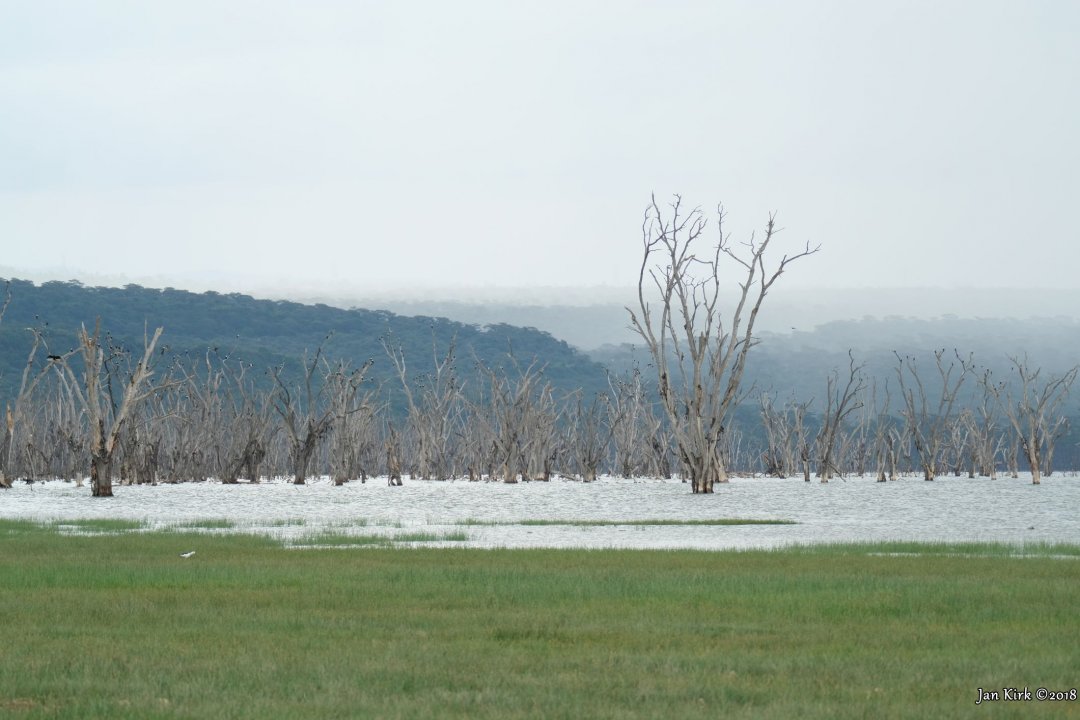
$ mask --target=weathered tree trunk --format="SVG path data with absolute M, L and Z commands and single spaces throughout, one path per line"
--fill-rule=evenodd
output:
M 723 461 L 719 453 L 714 447 L 712 451 L 703 455 L 696 455 L 688 452 L 686 448 L 679 448 L 682 459 L 683 471 L 688 476 L 693 494 L 708 494 L 713 493 L 715 484 L 728 482 L 728 475 Z
M 1039 453 L 1039 445 L 1038 438 L 1026 439 L 1023 441 L 1025 453 L 1029 464 L 1032 478 L 1032 484 L 1041 484 L 1041 478 L 1042 474 Z
M 293 485 L 302 485 L 306 484 L 306 478 L 308 459 L 305 457 L 294 462 L 294 474 Z
M 261 464 L 266 454 L 265 449 L 258 443 L 254 443 L 245 454 L 245 464 L 248 470 L 248 476 L 251 483 L 259 483 L 261 478 Z
M 402 481 L 401 474 L 402 470 L 401 451 L 397 434 L 391 426 L 389 432 L 389 436 L 385 444 L 386 457 L 388 477 L 388 485 L 393 486 L 402 486 Z
M 9 466 L 8 458 L 10 457 L 13 445 L 13 438 L 14 420 L 10 408 L 8 408 L 6 414 L 6 424 L 4 441 L 2 446 L 0 446 L 0 488 L 6 489 L 10 489 L 12 485 L 10 480 L 5 472 Z
M 1018 463 L 1020 442 L 1018 438 L 1014 438 L 1010 445 L 1010 449 L 1007 458 L 1008 469 L 1010 477 L 1015 479 L 1019 477 Z
M 319 435 L 310 430 L 301 443 L 294 443 L 292 454 L 293 458 L 294 474 L 293 484 L 297 485 L 301 485 L 305 484 L 310 460 L 317 446 Z
M 112 458 L 111 453 L 106 452 L 103 448 L 93 454 L 91 466 L 91 488 L 93 497 L 113 497 L 111 476 Z

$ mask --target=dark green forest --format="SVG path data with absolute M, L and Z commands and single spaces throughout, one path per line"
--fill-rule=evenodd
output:
M 602 366 L 574 348 L 541 331 L 502 324 L 475 326 L 432 317 L 406 317 L 387 312 L 255 299 L 241 294 L 196 293 L 170 288 L 159 290 L 129 284 L 123 288 L 87 287 L 76 281 L 35 283 L 16 279 L 10 281 L 10 303 L 0 325 L 0 401 L 11 398 L 16 392 L 32 339 L 28 327 L 43 330 L 51 352 L 60 354 L 76 347 L 76 333 L 82 324 L 92 331 L 97 320 L 114 343 L 135 350 L 141 349 L 145 330 L 163 326 L 161 365 L 185 357 L 195 361 L 209 352 L 251 364 L 258 374 L 283 364 L 287 377 L 299 374 L 304 356 L 322 347 L 325 357 L 348 361 L 355 367 L 374 361 L 367 377 L 391 394 L 399 377 L 383 346 L 400 347 L 406 359 L 410 376 L 422 377 L 433 369 L 437 353 L 444 353 L 454 341 L 461 375 L 467 377 L 474 362 L 496 366 L 514 361 L 524 366 L 535 362 L 556 389 L 567 392 L 578 389 L 591 393 L 603 391 L 608 385 Z

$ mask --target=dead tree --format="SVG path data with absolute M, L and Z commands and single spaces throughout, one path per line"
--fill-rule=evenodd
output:
M 408 429 L 411 434 L 416 452 L 410 463 L 422 479 L 447 480 L 457 475 L 459 454 L 455 441 L 459 434 L 456 426 L 461 416 L 463 387 L 457 378 L 455 360 L 455 340 L 451 341 L 445 353 L 439 353 L 433 331 L 432 348 L 434 365 L 431 373 L 416 380 L 408 377 L 406 359 L 399 345 L 384 341 L 384 349 L 395 366 L 408 407 Z M 416 394 L 412 387 L 417 383 Z
M 128 353 L 119 348 L 102 346 L 99 319 L 92 336 L 83 325 L 78 334 L 79 347 L 83 368 L 81 384 L 67 361 L 68 354 L 53 360 L 54 366 L 68 383 L 70 390 L 85 413 L 89 427 L 89 443 L 91 460 L 90 475 L 93 497 L 112 497 L 112 461 L 124 426 L 142 401 L 165 386 L 161 383 L 156 387 L 150 384 L 155 347 L 163 331 L 161 327 L 157 328 L 151 337 L 144 336 L 144 353 L 136 365 L 125 372 L 123 365 Z
M 986 370 L 979 380 L 979 385 L 982 389 L 981 397 L 964 416 L 967 425 L 972 468 L 975 474 L 993 479 L 997 479 L 997 463 L 1004 450 L 1005 436 L 998 428 L 998 404 L 993 391 L 994 384 L 989 370 Z
M 282 375 L 284 367 L 280 365 L 271 371 L 276 385 L 273 406 L 280 418 L 289 443 L 289 455 L 294 484 L 300 485 L 305 484 L 308 473 L 309 464 L 319 444 L 328 433 L 334 420 L 334 407 L 326 398 L 326 382 L 316 382 L 316 373 L 319 367 L 323 349 L 321 344 L 309 360 L 306 352 L 302 361 L 303 373 L 302 384 L 291 389 Z
M 951 422 L 958 393 L 970 368 L 970 361 L 965 361 L 956 353 L 956 362 L 944 361 L 945 349 L 934 351 L 940 389 L 936 402 L 932 404 L 913 356 L 903 357 L 895 352 L 898 362 L 896 371 L 904 404 L 904 416 L 926 481 L 932 481 L 936 476 Z
M 875 414 L 871 444 L 871 452 L 875 462 L 877 481 L 884 482 L 897 479 L 898 447 L 901 441 L 900 431 L 896 426 L 895 418 L 890 414 L 891 396 L 887 380 L 884 385 L 884 397 L 879 408 L 877 398 L 877 386 L 876 381 L 872 384 L 871 395 L 871 404 Z
M 164 433 L 157 433 L 150 427 L 145 428 L 146 441 L 152 444 L 156 433 L 167 447 L 163 453 L 168 465 L 164 470 L 164 481 L 173 483 L 184 481 L 202 482 L 211 477 L 221 477 L 224 473 L 225 454 L 232 430 L 225 391 L 226 373 L 216 356 L 216 351 L 208 349 L 203 357 L 191 362 L 190 367 L 179 361 L 175 368 L 176 384 L 164 398 L 159 412 L 160 420 L 165 424 Z
M 860 403 L 859 411 L 848 431 L 844 432 L 841 443 L 842 457 L 846 459 L 850 472 L 857 477 L 866 477 L 869 473 L 869 467 L 875 462 L 874 445 L 874 438 L 877 413 L 876 402 L 876 390 L 873 379 L 871 382 L 870 396 L 867 400 L 865 388 L 862 394 L 863 399 Z
M 631 478 L 644 471 L 655 475 L 657 471 L 650 468 L 649 455 L 649 445 L 657 422 L 650 403 L 646 397 L 646 391 L 639 371 L 635 368 L 626 378 L 607 377 L 610 389 L 607 422 L 614 454 L 614 471 L 625 478 Z
M 475 384 L 475 391 L 463 404 L 463 418 L 456 431 L 458 444 L 461 449 L 465 473 L 470 481 L 480 481 L 486 474 L 489 479 L 493 479 L 497 444 L 495 438 L 497 423 L 494 416 L 492 405 L 487 396 L 486 380 L 478 368 L 478 380 Z
M 789 422 L 788 405 L 781 410 L 776 410 L 772 396 L 763 391 L 759 397 L 760 415 L 766 438 L 766 446 L 762 458 L 762 469 L 765 474 L 782 479 L 796 472 L 797 460 L 795 444 L 795 437 Z
M 17 448 L 20 444 L 18 435 L 24 430 L 25 418 L 35 388 L 51 372 L 55 358 L 63 360 L 61 356 L 50 355 L 44 335 L 39 330 L 30 329 L 33 339 L 21 376 L 20 385 L 13 406 L 9 404 L 5 409 L 3 444 L 0 448 L 0 488 L 10 488 L 12 480 L 16 473 Z M 0 320 L 10 301 L 10 286 L 4 303 L 0 310 Z M 44 363 L 39 364 L 38 353 L 44 347 L 47 358 Z
M 651 415 L 651 421 L 647 437 L 649 452 L 648 456 L 647 475 L 651 477 L 657 477 L 669 480 L 673 478 L 675 461 L 674 452 L 674 442 L 671 431 L 664 418 Z
M 258 483 L 262 475 L 262 465 L 276 429 L 273 422 L 273 395 L 269 392 L 256 389 L 254 382 L 246 376 L 252 365 L 241 361 L 230 362 L 226 357 L 221 364 L 224 377 L 222 388 L 225 426 L 219 430 L 227 437 L 222 446 L 221 479 L 223 484 L 237 484 L 243 472 L 251 483 Z
M 807 418 L 812 401 L 791 403 L 791 426 L 794 442 L 799 464 L 805 482 L 810 482 L 813 444 L 810 439 Z
M 360 393 L 366 375 L 374 361 L 370 359 L 360 368 L 352 372 L 344 362 L 332 368 L 327 363 L 324 384 L 328 389 L 332 411 L 331 444 L 333 451 L 329 463 L 334 484 L 340 486 L 359 473 L 359 452 L 364 439 L 357 436 L 357 429 L 370 430 L 368 419 L 373 411 L 371 393 Z
M 385 435 L 384 446 L 386 457 L 387 477 L 389 486 L 402 486 L 402 459 L 401 440 L 391 421 L 387 420 L 385 424 Z
M 477 366 L 482 375 L 485 394 L 474 400 L 473 420 L 489 423 L 481 432 L 491 440 L 490 454 L 485 463 L 489 469 L 489 477 L 497 476 L 505 483 L 517 483 L 519 478 L 529 480 L 543 472 L 545 477 L 550 474 L 549 450 L 555 439 L 555 420 L 550 384 L 540 382 L 543 376 L 535 361 L 523 369 L 511 355 L 509 359 L 515 373 L 513 378 L 503 368 L 488 368 L 478 362 Z
M 826 484 L 838 470 L 835 459 L 838 434 L 850 413 L 862 407 L 862 402 L 859 397 L 865 387 L 865 379 L 861 372 L 864 365 L 856 365 L 853 353 L 849 349 L 849 372 L 843 391 L 839 386 L 839 374 L 835 370 L 827 379 L 827 387 L 825 397 L 825 406 L 815 444 L 818 452 L 819 481 Z
M 752 475 L 754 471 L 750 458 L 758 454 L 749 451 L 742 429 L 736 426 L 723 433 L 721 437 L 722 445 L 719 450 L 724 467 L 729 469 L 729 474 L 737 474 Z
M 607 396 L 597 393 L 588 404 L 583 400 L 581 391 L 577 391 L 567 400 L 565 413 L 567 417 L 564 430 L 565 435 L 564 442 L 567 452 L 574 465 L 574 470 L 583 482 L 595 481 L 608 455 L 613 433 L 619 422 L 613 417 L 613 409 Z
M 87 470 L 91 465 L 88 442 L 88 433 L 85 426 L 85 413 L 81 408 L 69 383 L 57 373 L 52 380 L 45 381 L 49 386 L 48 395 L 44 401 L 48 408 L 47 412 L 53 432 L 53 448 L 55 455 L 56 476 L 68 480 L 74 481 L 78 487 L 82 486 Z
M 1033 484 L 1040 484 L 1042 475 L 1049 474 L 1054 445 L 1065 429 L 1067 420 L 1060 410 L 1079 371 L 1080 366 L 1075 366 L 1062 375 L 1051 377 L 1040 384 L 1041 369 L 1030 368 L 1026 357 L 1022 360 L 1012 356 L 1010 360 L 1019 382 L 1011 385 L 1001 384 L 989 386 L 1015 433 L 1015 446 L 1021 450 L 1028 462 Z M 1014 471 L 1016 450 L 1012 452 Z
M 376 413 L 373 400 L 375 392 L 363 392 L 357 399 L 351 412 L 347 412 L 333 427 L 329 444 L 331 457 L 329 465 L 335 485 L 341 485 L 348 481 L 358 479 L 365 484 L 369 474 L 374 472 L 378 464 L 375 458 L 379 440 Z
M 714 484 L 727 481 L 727 471 L 722 455 L 723 433 L 731 413 L 743 395 L 741 387 L 748 352 L 755 343 L 754 325 L 767 293 L 790 263 L 818 251 L 808 245 L 795 255 L 784 255 L 776 266 L 766 269 L 765 255 L 776 233 L 775 216 L 770 216 L 762 239 L 753 236 L 738 249 L 733 246 L 723 230 L 723 210 L 718 213 L 719 240 L 707 255 L 697 255 L 697 248 L 708 224 L 705 215 L 698 207 L 684 214 L 681 198 L 676 195 L 667 216 L 654 199 L 647 208 L 643 225 L 643 254 L 638 281 L 638 311 L 628 308 L 632 329 L 642 338 L 657 369 L 659 393 L 683 470 L 689 477 L 693 493 L 712 493 Z M 723 289 L 722 274 L 725 263 L 731 263 L 743 279 L 737 283 L 739 299 L 725 316 L 720 306 Z M 654 288 L 659 295 L 659 303 L 650 300 Z
M 554 399 L 554 391 L 550 383 L 545 382 L 528 405 L 523 425 L 524 431 L 518 451 L 524 479 L 549 481 L 553 473 L 558 451 L 558 428 L 561 412 Z
M 121 434 L 120 475 L 121 484 L 142 484 L 157 485 L 159 478 L 164 439 L 163 425 L 168 417 L 162 414 L 154 402 L 155 398 L 149 398 L 136 411 Z
M 947 429 L 947 438 L 945 444 L 945 456 L 944 460 L 946 469 L 951 471 L 954 477 L 960 477 L 964 469 L 965 462 L 970 461 L 971 455 L 970 449 L 971 437 L 969 417 L 971 413 L 969 408 L 964 408 L 950 423 Z M 974 467 L 969 465 L 969 478 L 974 478 Z
M 966 412 L 963 416 L 967 424 L 972 471 L 975 475 L 997 479 L 998 461 L 1002 456 L 1006 434 L 998 429 L 998 404 L 990 386 L 993 384 L 991 369 L 986 368 L 976 382 L 981 391 L 980 396 L 973 395 Z

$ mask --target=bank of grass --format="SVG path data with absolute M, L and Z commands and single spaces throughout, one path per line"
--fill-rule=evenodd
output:
M 392 718 L 774 718 L 1052 716 L 1078 715 L 1080 704 L 1014 703 L 974 706 L 976 688 L 1031 687 L 1072 688 L 1080 682 L 1080 564 L 1075 547 L 1032 546 L 1021 559 L 988 546 L 863 545 L 729 553 L 351 548 L 289 553 L 271 539 L 242 535 L 147 533 L 112 536 L 61 536 L 48 527 L 0 521 L 0 715 L 23 718 L 252 718 L 369 717 Z M 191 560 L 177 557 L 184 550 L 198 551 Z
M 207 519 L 200 519 L 182 522 L 173 527 L 178 530 L 191 529 L 218 530 L 224 530 L 236 528 L 236 523 L 226 518 L 209 518 Z
M 469 540 L 469 536 L 463 532 L 446 532 L 442 533 L 424 532 L 403 532 L 386 535 L 372 534 L 351 534 L 332 532 L 325 532 L 307 536 L 295 542 L 293 547 L 338 547 L 361 546 L 393 547 L 405 544 L 443 542 L 465 542 Z

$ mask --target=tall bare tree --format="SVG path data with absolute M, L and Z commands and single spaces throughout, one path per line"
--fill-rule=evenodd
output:
M 849 350 L 849 371 L 847 380 L 841 391 L 839 384 L 839 374 L 836 370 L 828 377 L 824 411 L 816 441 L 819 459 L 819 480 L 823 483 L 828 482 L 837 470 L 835 458 L 838 435 L 849 414 L 862 407 L 860 396 L 865 387 L 865 379 L 862 373 L 863 365 L 856 365 L 853 353 Z
M 1016 442 L 1028 461 L 1033 484 L 1040 484 L 1042 475 L 1050 472 L 1050 466 L 1046 458 L 1052 458 L 1054 444 L 1064 429 L 1067 419 L 1060 410 L 1079 371 L 1080 366 L 1075 366 L 1060 376 L 1053 376 L 1040 383 L 1041 368 L 1031 368 L 1026 358 L 1010 358 L 1018 383 L 991 385 L 990 387 L 1015 433 Z
M 819 251 L 808 244 L 799 253 L 783 256 L 777 264 L 766 267 L 766 254 L 778 230 L 774 215 L 770 215 L 762 238 L 752 235 L 748 241 L 735 247 L 724 232 L 722 207 L 717 214 L 718 240 L 713 248 L 702 255 L 697 251 L 709 221 L 699 207 L 686 212 L 678 195 L 665 211 L 653 197 L 643 221 L 643 257 L 638 277 L 638 310 L 629 308 L 631 327 L 646 344 L 658 374 L 658 389 L 684 473 L 688 474 L 693 493 L 711 493 L 716 482 L 726 482 L 728 475 L 722 455 L 723 433 L 733 409 L 742 396 L 742 381 L 749 349 L 755 344 L 754 327 L 766 295 L 790 263 Z M 721 306 L 724 285 L 722 276 L 729 265 L 743 278 L 737 282 L 738 299 L 725 315 Z
M 163 386 L 152 386 L 154 351 L 164 328 L 158 327 L 151 336 L 144 335 L 142 358 L 132 367 L 124 367 L 129 355 L 124 349 L 102 345 L 100 318 L 92 335 L 82 326 L 78 334 L 79 352 L 84 367 L 81 383 L 67 361 L 68 354 L 61 357 L 53 356 L 54 365 L 66 380 L 71 391 L 85 413 L 89 426 L 91 464 L 90 473 L 92 496 L 97 497 L 112 497 L 112 465 L 124 425 L 144 400 Z

